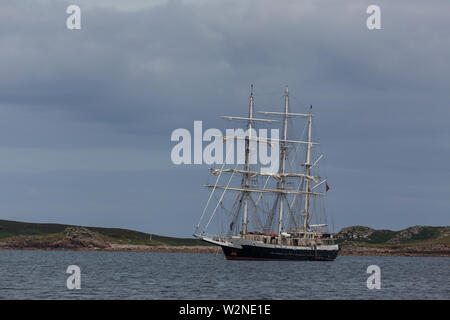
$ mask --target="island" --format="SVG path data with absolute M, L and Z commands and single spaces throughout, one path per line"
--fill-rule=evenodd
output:
M 66 250 L 89 251 L 112 251 L 204 253 L 221 254 L 221 248 L 192 238 L 180 238 L 163 236 L 125 229 L 82 226 L 48 223 L 32 223 L 4 220 L 0 220 L 0 249 L 25 250 Z M 398 231 L 373 229 L 365 226 L 352 226 L 341 229 L 335 236 L 337 241 L 341 248 L 339 255 L 370 256 L 431 256 L 450 257 L 450 226 L 414 226 Z

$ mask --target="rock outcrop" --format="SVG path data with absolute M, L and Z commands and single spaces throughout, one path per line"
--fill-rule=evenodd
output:
M 99 235 L 83 227 L 69 227 L 64 230 L 63 235 L 57 234 L 44 237 L 39 235 L 25 236 L 20 236 L 11 238 L 2 243 L 0 247 L 14 249 L 14 248 L 21 249 L 96 249 L 104 249 L 110 247 L 110 244 Z
M 338 234 L 338 238 L 344 240 L 352 241 L 359 240 L 368 240 L 375 230 L 371 228 L 363 226 L 351 226 L 349 227 L 343 228 Z

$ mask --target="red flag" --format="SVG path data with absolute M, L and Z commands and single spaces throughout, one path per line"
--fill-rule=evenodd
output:
M 326 182 L 326 190 L 327 192 L 330 188 Z

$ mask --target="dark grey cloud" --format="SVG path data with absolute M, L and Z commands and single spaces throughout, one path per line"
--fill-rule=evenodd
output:
M 195 167 L 175 167 L 170 162 L 170 133 L 177 127 L 191 128 L 194 120 L 203 120 L 205 127 L 224 128 L 230 124 L 219 119 L 222 114 L 245 115 L 250 82 L 254 83 L 258 109 L 280 108 L 283 87 L 289 84 L 293 107 L 300 111 L 312 103 L 317 117 L 317 133 L 327 157 L 327 172 L 332 189 L 329 193 L 328 209 L 338 227 L 355 223 L 381 227 L 399 228 L 413 224 L 449 224 L 449 173 L 445 168 L 450 159 L 449 101 L 450 67 L 447 61 L 450 54 L 448 1 L 434 1 L 432 5 L 422 1 L 378 1 L 382 11 L 382 31 L 368 31 L 365 24 L 368 1 L 166 1 L 77 1 L 82 9 L 82 30 L 70 31 L 65 28 L 66 8 L 70 1 L 4 1 L 0 6 L 0 149 L 3 168 L 0 172 L 14 188 L 4 188 L 6 197 L 0 209 L 4 217 L 90 224 L 137 227 L 147 231 L 188 235 L 199 216 L 204 191 L 200 187 L 208 172 Z M 41 196 L 21 201 L 30 184 Z M 180 215 L 185 223 L 173 230 L 173 223 Z M 90 184 L 94 186 L 88 195 L 84 190 Z M 128 210 L 127 219 L 121 213 Z

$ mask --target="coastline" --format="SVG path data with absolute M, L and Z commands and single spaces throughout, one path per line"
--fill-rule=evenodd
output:
M 151 252 L 182 253 L 223 254 L 220 247 L 191 238 L 178 238 L 148 234 L 132 230 L 95 227 L 87 227 L 67 225 L 28 223 L 0 220 L 0 249 L 11 250 L 79 251 L 92 252 Z M 342 229 L 336 236 L 341 249 L 339 256 L 395 256 L 418 257 L 450 257 L 450 227 L 438 227 L 414 226 L 399 231 L 383 230 L 377 230 L 362 226 L 353 226 Z
M 150 252 L 173 253 L 216 254 L 222 254 L 221 248 L 216 246 L 157 246 L 135 245 L 111 244 L 111 246 L 102 248 L 98 247 L 61 248 L 43 247 L 13 247 L 0 244 L 0 250 L 22 250 L 61 251 L 97 252 Z M 414 247 L 377 248 L 363 247 L 343 247 L 338 255 L 343 256 L 387 256 L 410 257 L 450 257 L 450 248 L 444 247 L 426 247 L 422 248 Z
M 213 246 L 156 246 L 134 245 L 129 245 L 113 244 L 109 247 L 57 247 L 59 248 L 51 247 L 17 247 L 7 246 L 0 244 L 0 250 L 23 250 L 40 251 L 68 251 L 91 252 L 153 252 L 176 253 L 206 253 L 217 254 L 222 252 L 221 248 Z

